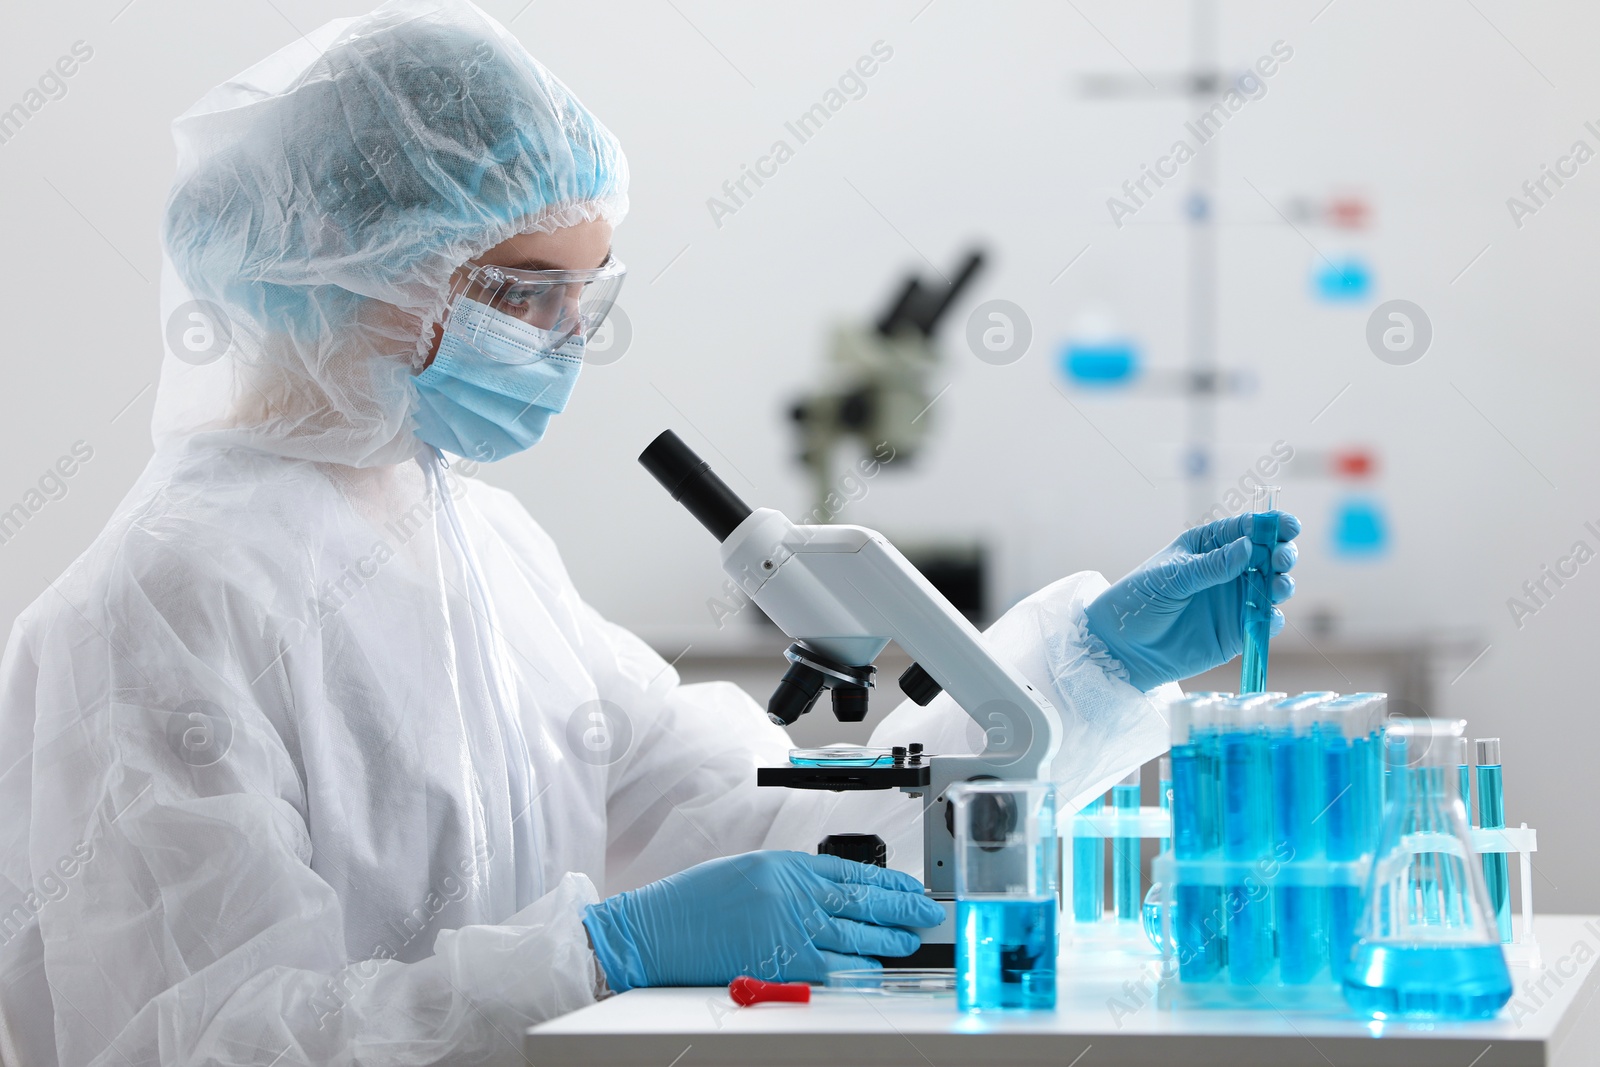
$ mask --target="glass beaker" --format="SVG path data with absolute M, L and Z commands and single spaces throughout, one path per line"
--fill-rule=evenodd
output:
M 1464 734 L 1465 722 L 1458 720 L 1401 719 L 1391 722 L 1384 743 L 1391 787 L 1353 951 L 1343 971 L 1344 996 L 1354 1009 L 1380 1019 L 1401 1018 L 1471 1019 L 1493 1017 L 1512 995 L 1512 984 L 1458 790 L 1456 739 Z
M 954 785 L 949 793 L 954 818 L 955 848 L 957 1000 L 961 1010 L 1054 1009 L 1056 1002 L 1057 914 L 1059 907 L 1059 847 L 1054 786 L 1049 782 L 981 780 Z

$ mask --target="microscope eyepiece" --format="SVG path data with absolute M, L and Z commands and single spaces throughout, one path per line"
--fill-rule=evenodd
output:
M 639 456 L 639 461 L 673 497 L 684 505 L 721 543 L 753 511 L 709 467 L 706 463 L 671 430 L 666 430 L 654 439 Z

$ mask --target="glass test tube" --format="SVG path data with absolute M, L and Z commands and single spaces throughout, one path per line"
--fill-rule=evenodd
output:
M 1319 734 L 1321 806 L 1326 858 L 1334 862 L 1356 860 L 1361 854 L 1361 841 L 1363 798 L 1358 791 L 1357 771 L 1363 765 L 1359 757 L 1353 759 L 1352 744 L 1356 737 L 1366 737 L 1366 722 L 1347 698 L 1324 705 L 1317 726 Z M 1327 892 L 1327 938 L 1329 963 L 1335 975 L 1341 972 L 1350 955 L 1361 910 L 1361 888 L 1354 885 L 1332 885 Z
M 1473 819 L 1473 808 L 1470 789 L 1470 746 L 1467 737 L 1453 739 L 1457 750 L 1457 765 L 1459 793 L 1469 825 L 1477 825 Z
M 1273 800 L 1273 824 L 1272 843 L 1274 858 L 1285 863 L 1320 860 L 1323 853 L 1319 815 L 1316 748 L 1312 738 L 1315 710 L 1337 695 L 1330 692 L 1310 692 L 1280 703 L 1267 728 Z M 1326 892 L 1322 887 L 1285 883 L 1274 890 L 1274 914 L 1280 981 L 1288 986 L 1311 982 L 1325 966 L 1327 945 L 1323 913 Z
M 1120 921 L 1136 921 L 1140 919 L 1141 905 L 1140 878 L 1141 838 L 1137 836 L 1117 836 L 1113 842 L 1113 884 L 1116 916 Z M 1120 815 L 1137 816 L 1140 808 L 1140 768 L 1136 767 L 1112 789 L 1113 809 Z
M 1501 742 L 1499 738 L 1476 739 L 1479 824 L 1486 829 L 1496 829 L 1505 827 L 1501 754 Z M 1494 911 L 1499 937 L 1503 944 L 1512 941 L 1509 880 L 1508 854 L 1501 852 L 1482 854 L 1483 872 L 1491 907 Z
M 1101 921 L 1104 912 L 1105 842 L 1103 836 L 1080 837 L 1073 835 L 1073 914 L 1075 922 L 1088 923 Z M 1086 803 L 1081 813 L 1085 815 L 1098 814 L 1104 810 L 1104 796 L 1099 796 Z
M 1220 738 L 1223 856 L 1231 862 L 1257 861 L 1257 868 L 1250 879 L 1235 874 L 1227 888 L 1227 958 L 1230 983 L 1254 985 L 1264 978 L 1273 963 L 1272 903 L 1269 890 L 1263 886 L 1259 864 L 1267 858 L 1271 820 L 1271 798 L 1269 786 L 1265 710 L 1283 700 L 1285 693 L 1244 695 L 1222 702 L 1225 718 Z
M 1385 737 L 1388 709 L 1388 699 L 1386 693 L 1359 693 L 1354 698 L 1361 700 L 1366 710 L 1367 726 L 1366 740 L 1357 748 L 1363 758 L 1364 788 L 1363 795 L 1365 802 L 1360 821 L 1360 848 L 1363 853 L 1375 853 L 1387 796 L 1386 785 L 1388 781 L 1384 753 Z
M 1215 746 L 1215 698 L 1191 697 L 1175 702 L 1169 710 L 1172 731 L 1173 849 L 1177 861 L 1209 858 L 1220 846 Z M 1221 885 L 1203 885 L 1180 876 L 1168 896 L 1172 908 L 1171 923 L 1181 982 L 1207 982 L 1220 975 L 1224 935 Z
M 1245 575 L 1245 592 L 1243 606 L 1244 649 L 1242 658 L 1240 694 L 1261 693 L 1266 688 L 1272 609 L 1270 594 L 1273 575 L 1271 557 L 1278 541 L 1279 519 L 1276 509 L 1279 489 L 1275 486 L 1258 485 L 1255 490 L 1254 508 L 1249 533 L 1252 544 L 1250 568 Z

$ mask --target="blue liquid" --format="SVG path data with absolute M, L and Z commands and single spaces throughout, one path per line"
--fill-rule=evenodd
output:
M 1221 739 L 1223 832 L 1223 855 L 1230 860 L 1258 860 L 1264 858 L 1270 826 L 1270 800 L 1267 778 L 1267 752 L 1264 734 L 1260 730 L 1238 729 L 1224 732 Z M 1272 903 L 1269 890 L 1258 884 L 1234 883 L 1227 888 L 1227 951 L 1229 980 L 1236 984 L 1253 984 L 1262 980 L 1273 964 Z
M 1277 930 L 1279 948 L 1280 981 L 1287 986 L 1309 984 L 1321 971 L 1326 960 L 1327 943 L 1324 913 L 1327 893 L 1318 887 L 1298 886 L 1281 886 L 1275 890 Z
M 1173 848 L 1178 859 L 1201 859 L 1220 846 L 1215 735 L 1196 731 L 1189 744 L 1174 746 L 1171 755 L 1173 778 Z M 1178 885 L 1171 890 L 1174 910 L 1171 925 L 1174 934 L 1181 982 L 1204 982 L 1216 979 L 1222 967 L 1224 939 L 1222 886 Z
M 1360 853 L 1361 802 L 1355 794 L 1350 746 L 1336 728 L 1325 732 L 1321 738 L 1322 756 L 1322 787 L 1326 807 L 1318 820 L 1325 825 L 1327 859 L 1336 861 L 1356 859 Z M 1354 886 L 1334 886 L 1327 891 L 1327 931 L 1328 959 L 1336 974 L 1349 961 L 1355 927 L 1361 916 L 1361 891 Z
M 1273 801 L 1273 839 L 1280 851 L 1295 860 L 1311 860 L 1322 854 L 1316 832 L 1321 823 L 1312 822 L 1320 812 L 1315 805 L 1315 774 L 1306 771 L 1315 765 L 1315 745 L 1310 735 L 1298 736 L 1285 729 L 1269 737 Z M 1284 885 L 1274 889 L 1276 933 L 1281 983 L 1288 985 L 1307 984 L 1319 973 L 1326 960 L 1326 938 L 1322 914 L 1327 894 L 1319 887 Z
M 1104 879 L 1105 843 L 1103 837 L 1073 837 L 1073 910 L 1075 922 L 1100 922 L 1104 912 Z M 1100 813 L 1104 807 L 1104 797 L 1098 797 L 1086 804 L 1082 810 L 1084 814 Z
M 1500 940 L 1504 943 L 1512 941 L 1508 857 L 1507 853 L 1484 853 L 1482 857 L 1483 874 L 1490 903 L 1494 910 Z M 1479 808 L 1480 823 L 1485 828 L 1501 828 L 1505 826 L 1502 784 L 1502 769 L 1500 765 L 1479 765 L 1478 770 Z
M 1056 1006 L 1056 903 L 1053 898 L 1029 899 L 957 900 L 956 976 L 958 1008 L 969 1011 L 1013 1009 L 1048 1010 Z
M 1244 574 L 1245 594 L 1243 607 L 1244 643 L 1241 671 L 1240 694 L 1264 692 L 1266 687 L 1272 606 L 1270 600 L 1270 587 L 1272 578 L 1271 555 L 1278 541 L 1279 525 L 1277 512 L 1253 514 L 1251 526 L 1252 555 L 1250 569 Z
M 1139 919 L 1141 905 L 1140 882 L 1141 838 L 1136 837 L 1118 837 L 1113 840 L 1113 882 L 1116 914 L 1119 920 L 1134 921 Z M 1113 786 L 1113 804 L 1116 812 L 1137 815 L 1139 808 L 1140 786 L 1132 784 Z
M 1503 953 L 1498 945 L 1440 946 L 1385 946 L 1361 941 L 1344 972 L 1343 992 L 1352 1009 L 1379 1018 L 1483 1019 L 1493 1017 L 1512 995 L 1513 987 Z
M 792 766 L 829 768 L 889 767 L 894 765 L 893 755 L 882 755 L 880 756 L 840 757 L 823 759 L 791 756 L 789 761 Z

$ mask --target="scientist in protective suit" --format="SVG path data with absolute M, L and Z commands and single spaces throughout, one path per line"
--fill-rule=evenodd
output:
M 911 950 L 940 912 L 910 874 L 804 853 L 843 816 L 837 797 L 753 788 L 756 765 L 784 761 L 789 739 L 731 684 L 686 686 L 643 642 L 585 604 L 549 538 L 516 498 L 453 472 L 449 456 L 491 461 L 535 445 L 570 398 L 590 338 L 624 278 L 610 241 L 627 208 L 627 165 L 616 139 L 508 33 L 464 0 L 393 0 L 368 16 L 337 21 L 213 90 L 174 124 L 179 166 L 164 216 L 163 310 L 225 323 L 227 354 L 211 361 L 173 350 L 162 365 L 151 462 L 92 546 L 15 624 L 0 672 L 0 1056 L 8 1064 L 474 1063 L 513 1058 L 520 1028 L 637 986 L 725 983 L 742 972 L 799 980 Z M 1057 705 L 1064 722 L 1062 782 L 1074 794 L 1103 784 L 1165 747 L 1157 689 L 1236 656 L 1249 543 L 1239 518 L 1192 529 L 1114 587 L 1088 573 L 1065 578 L 1010 609 L 987 639 Z M 942 753 L 983 747 L 946 697 L 893 712 L 873 741 L 920 740 Z M 633 735 L 625 750 L 599 758 L 573 734 L 596 700 L 623 710 Z M 919 871 L 914 801 L 900 801 L 896 863 Z M 1298 522 L 1285 516 L 1275 569 L 1291 568 Z

